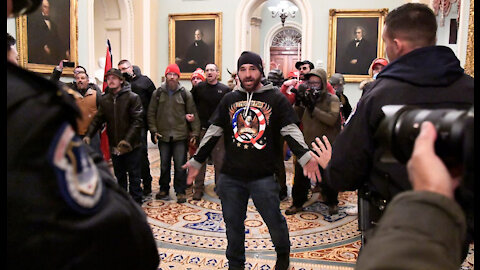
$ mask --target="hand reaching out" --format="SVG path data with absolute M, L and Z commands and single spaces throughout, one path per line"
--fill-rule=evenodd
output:
M 317 162 L 321 167 L 325 169 L 327 167 L 329 160 L 330 162 L 332 152 L 331 145 L 327 137 L 326 136 L 322 136 L 322 138 L 325 143 L 325 144 L 317 137 L 313 143 L 312 141 L 312 146 L 316 153 L 318 154 L 314 156 L 314 157 Z

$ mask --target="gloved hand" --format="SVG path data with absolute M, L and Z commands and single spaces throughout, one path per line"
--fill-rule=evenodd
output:
M 314 95 L 310 93 L 311 94 L 307 94 L 304 101 L 305 104 L 304 104 L 308 111 L 312 114 L 315 107 L 316 101 Z
M 91 141 L 91 138 L 87 136 L 86 136 L 82 139 L 85 144 L 90 145 Z
M 132 147 L 129 142 L 125 141 L 126 140 L 122 140 L 118 143 L 117 148 L 120 154 L 121 155 L 129 152 L 132 151 Z
M 157 144 L 159 136 L 160 138 L 161 136 L 161 135 L 157 133 L 151 133 L 151 139 L 152 143 Z

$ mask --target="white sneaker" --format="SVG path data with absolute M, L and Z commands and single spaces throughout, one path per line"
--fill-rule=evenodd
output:
M 350 207 L 345 209 L 345 213 L 348 215 L 355 216 L 353 215 L 358 215 L 358 206 L 356 205 L 352 207 Z

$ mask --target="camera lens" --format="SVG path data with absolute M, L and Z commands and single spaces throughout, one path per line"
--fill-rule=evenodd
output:
M 382 121 L 377 132 L 378 139 L 387 152 L 386 156 L 391 155 L 400 163 L 406 163 L 411 156 L 415 140 L 419 133 L 422 122 L 429 121 L 433 123 L 437 131 L 437 138 L 435 144 L 435 150 L 438 156 L 444 161 L 447 166 L 453 166 L 462 164 L 466 154 L 465 151 L 469 151 L 473 152 L 473 147 L 469 149 L 463 145 L 473 145 L 473 136 L 467 136 L 467 133 L 473 133 L 473 108 L 469 110 L 445 109 L 427 109 L 410 106 L 387 105 L 382 108 L 385 114 L 385 118 Z M 466 142 L 466 140 L 472 140 L 472 142 Z

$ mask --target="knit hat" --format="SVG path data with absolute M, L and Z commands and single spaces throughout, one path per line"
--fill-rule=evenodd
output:
M 253 52 L 249 51 L 243 51 L 237 62 L 237 70 L 240 70 L 240 67 L 244 64 L 251 64 L 257 67 L 260 71 L 263 77 L 264 77 L 263 64 L 261 57 L 257 54 Z
M 203 81 L 205 81 L 205 75 L 204 71 L 200 68 L 197 68 L 192 74 L 190 80 L 191 80 L 196 77 L 200 78 Z
M 105 79 L 108 75 L 112 75 L 116 76 L 123 81 L 125 80 L 124 76 L 123 76 L 121 71 L 120 70 L 115 68 L 112 68 L 106 72 L 105 77 Z
M 165 76 L 167 76 L 167 74 L 172 72 L 176 74 L 180 77 L 180 70 L 177 64 L 173 63 L 175 64 L 172 64 L 168 65 L 165 71 Z

